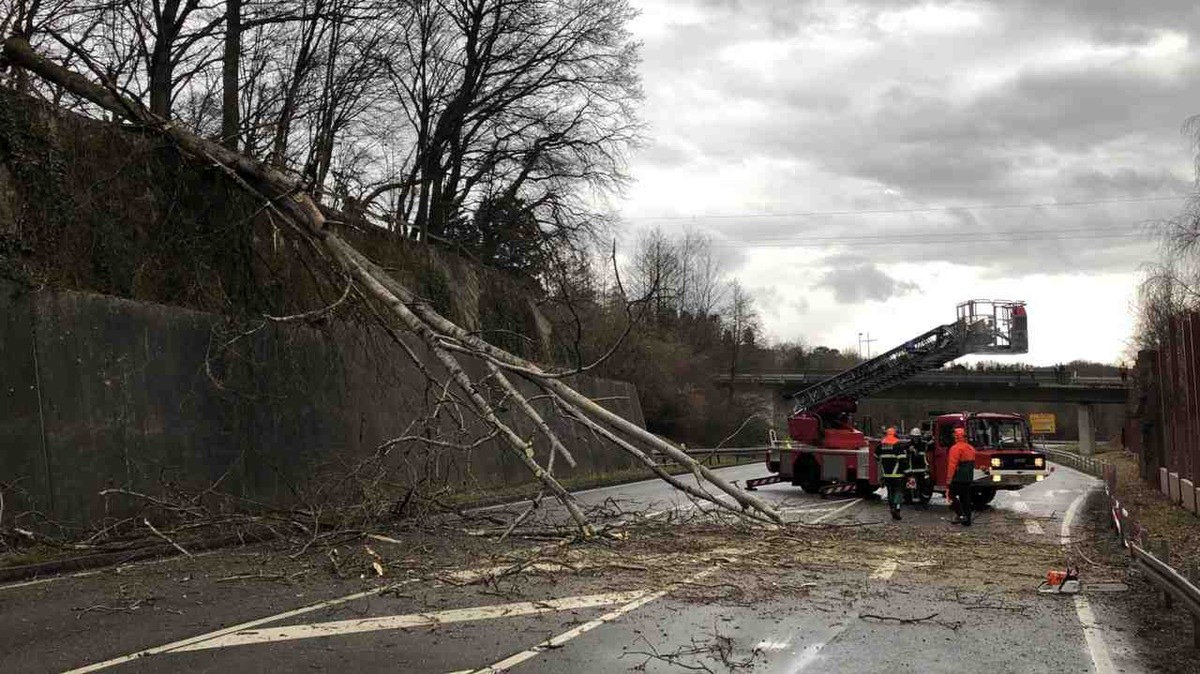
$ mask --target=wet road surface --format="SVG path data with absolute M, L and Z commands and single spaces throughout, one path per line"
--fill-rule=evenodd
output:
M 1118 595 L 1092 597 L 1085 615 L 1074 598 L 1039 596 L 1033 589 L 1041 569 L 1012 571 L 1024 555 L 1042 555 L 1069 540 L 1084 503 L 1097 480 L 1059 466 L 1049 480 L 1016 492 L 1001 492 L 969 531 L 952 525 L 940 495 L 927 509 L 905 508 L 903 522 L 892 522 L 878 498 L 823 499 L 787 485 L 770 485 L 757 491 L 796 522 L 842 525 L 847 547 L 835 540 L 764 567 L 743 544 L 699 552 L 670 580 L 637 573 L 638 559 L 596 574 L 541 569 L 518 589 L 417 578 L 355 591 L 346 584 L 302 591 L 276 584 L 195 588 L 207 600 L 183 607 L 189 589 L 182 579 L 191 560 L 174 560 L 125 570 L 128 581 L 107 573 L 0 589 L 0 671 L 226 672 L 273 671 L 525 672 L 702 671 L 804 672 L 808 671 L 971 672 L 1139 672 L 1122 626 Z M 695 505 L 657 480 L 578 492 L 581 503 L 611 509 L 614 519 L 631 512 L 660 517 L 694 514 Z M 154 613 L 112 601 L 114 589 L 141 582 L 164 598 Z M 720 470 L 726 479 L 743 480 L 765 474 L 758 464 Z M 883 532 L 860 546 L 853 539 L 863 531 Z

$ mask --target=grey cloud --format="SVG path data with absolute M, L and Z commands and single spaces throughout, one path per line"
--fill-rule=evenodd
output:
M 1169 194 L 1187 194 L 1192 188 L 1192 184 L 1166 169 L 1160 168 L 1141 169 L 1130 167 L 1122 167 L 1109 170 L 1091 169 L 1074 170 L 1068 173 L 1067 180 L 1077 193 L 1089 197 L 1102 198 L 1115 194 L 1138 196 Z
M 673 142 L 668 140 L 656 139 L 636 152 L 635 159 L 652 165 L 667 167 L 673 167 L 685 164 L 695 158 L 696 154 L 679 143 Z
M 832 269 L 825 273 L 818 285 L 829 288 L 833 291 L 836 301 L 847 304 L 854 304 L 870 301 L 884 301 L 890 298 L 918 290 L 917 284 L 896 279 L 869 263 L 852 266 L 844 266 Z
M 795 161 L 845 181 L 846 188 L 815 195 L 824 202 L 797 201 L 780 186 L 763 187 L 790 210 L 901 209 L 925 205 L 1101 200 L 1190 193 L 1194 188 L 1178 162 L 1187 152 L 1180 126 L 1200 110 L 1200 10 L 1194 2 L 1079 0 L 1058 3 L 994 2 L 1001 21 L 974 44 L 939 38 L 917 48 L 899 44 L 847 61 L 844 75 L 808 78 L 802 58 L 764 79 L 716 60 L 715 55 L 723 46 L 764 37 L 763 26 L 788 10 L 809 22 L 780 23 L 781 30 L 798 40 L 825 18 L 807 4 L 791 11 L 786 0 L 712 0 L 699 3 L 720 17 L 710 24 L 681 28 L 659 51 L 682 50 L 667 69 L 733 101 L 752 100 L 771 113 L 768 123 L 752 125 L 705 115 L 695 125 L 673 127 L 688 138 L 690 151 L 733 164 L 756 156 Z M 1162 202 L 1062 209 L 963 210 L 913 214 L 701 221 L 733 249 L 758 241 L 773 247 L 820 238 L 847 239 L 832 251 L 859 251 L 860 258 L 841 262 L 849 271 L 822 280 L 845 298 L 895 291 L 870 260 L 951 261 L 977 265 L 994 274 L 1127 271 L 1154 252 L 1145 237 L 1118 238 L 1112 234 L 1176 213 L 1181 204 Z M 1189 34 L 1191 63 L 1171 75 L 1150 75 L 1136 63 L 1114 60 L 1103 67 L 1037 63 L 967 98 L 955 94 L 947 76 L 969 72 L 976 62 L 959 63 L 956 50 L 979 50 L 981 67 L 1001 67 L 1017 49 L 1084 43 L 1133 46 L 1150 45 L 1163 29 Z M 1007 233 L 1064 229 L 1075 235 L 1090 227 L 1096 232 L 1055 240 Z M 874 2 L 862 5 L 869 13 L 919 4 L 915 2 Z M 675 102 L 686 106 L 686 86 L 659 70 L 664 83 L 685 97 Z M 804 261 L 827 252 L 810 244 L 795 253 Z M 984 246 L 962 242 L 974 233 L 994 240 Z M 883 40 L 864 24 L 862 35 Z M 953 234 L 940 240 L 928 233 Z
M 1040 0 L 1003 0 L 1004 6 L 1011 11 L 1018 12 L 1030 21 L 1044 21 L 1057 20 L 1086 26 L 1094 30 L 1097 36 L 1141 29 L 1184 26 L 1196 26 L 1200 21 L 1200 7 L 1190 0 L 1060 0 L 1050 3 Z

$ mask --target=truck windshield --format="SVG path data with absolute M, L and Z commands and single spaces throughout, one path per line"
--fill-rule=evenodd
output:
M 979 447 L 1014 448 L 1027 446 L 1028 442 L 1025 424 L 1022 420 L 1010 419 L 971 419 L 969 425 L 969 433 L 972 444 Z

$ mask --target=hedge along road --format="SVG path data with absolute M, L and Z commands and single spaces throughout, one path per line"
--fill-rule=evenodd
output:
M 758 672 L 857 671 L 889 666 L 900 671 L 1086 671 L 1094 669 L 1091 641 L 1108 635 L 1100 624 L 1086 640 L 1074 603 L 1031 593 L 1037 576 L 993 578 L 997 559 L 1010 564 L 1019 543 L 1055 546 L 1062 517 L 1096 482 L 1061 467 L 1049 481 L 996 499 L 996 507 L 980 514 L 972 531 L 950 528 L 944 506 L 905 511 L 905 521 L 845 529 L 843 535 L 864 536 L 862 544 L 823 546 L 766 570 L 746 571 L 760 554 L 735 540 L 723 548 L 697 551 L 670 580 L 611 567 L 596 575 L 560 568 L 529 568 L 526 580 L 507 588 L 455 583 L 471 579 L 471 571 L 443 581 L 415 578 L 352 593 L 353 583 L 322 582 L 298 588 L 278 583 L 214 583 L 221 555 L 198 560 L 182 559 L 0 592 L 0 671 L 248 671 L 351 668 L 361 671 L 461 672 L 470 671 L 611 671 L 644 665 L 649 672 L 705 666 L 717 671 L 743 662 Z M 782 484 L 759 491 L 799 521 L 842 524 L 882 523 L 887 513 L 875 499 L 822 500 Z M 579 492 L 580 501 L 653 514 L 691 505 L 657 480 Z M 760 465 L 722 470 L 730 480 L 761 476 Z M 997 537 L 1008 553 L 981 561 L 976 554 Z M 1126 671 L 1137 671 L 1127 654 L 1107 646 L 1112 660 Z M 958 570 L 928 551 L 947 548 L 963 560 Z M 753 585 L 751 597 L 727 591 Z M 1104 623 L 1106 605 L 1090 605 Z M 1046 525 L 1035 535 L 1025 524 Z

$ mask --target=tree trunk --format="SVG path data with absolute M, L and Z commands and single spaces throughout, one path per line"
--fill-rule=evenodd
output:
M 149 83 L 150 111 L 155 115 L 165 120 L 171 120 L 171 111 L 173 83 L 173 73 L 172 52 L 178 31 L 176 25 L 179 4 L 179 0 L 166 0 L 155 22 L 155 38 L 150 57 L 149 70 Z
M 240 120 L 239 78 L 241 47 L 241 18 L 242 0 L 226 0 L 226 36 L 224 44 L 223 69 L 222 126 L 222 143 L 231 150 L 237 151 L 239 146 Z
M 153 114 L 169 121 L 171 114 L 172 67 L 170 61 L 169 47 L 160 40 L 155 45 L 152 55 L 150 67 L 150 109 Z

